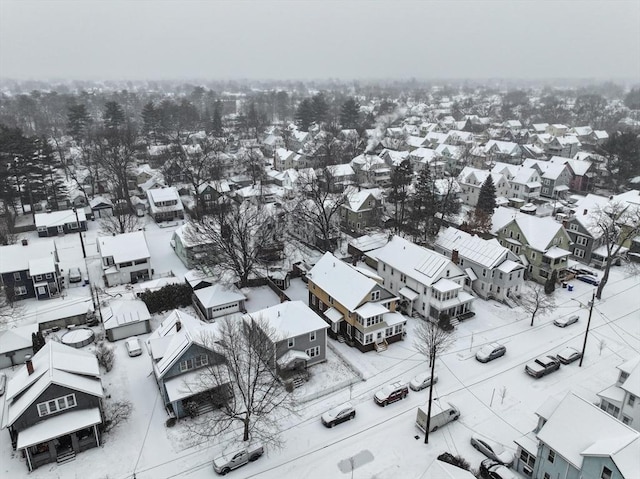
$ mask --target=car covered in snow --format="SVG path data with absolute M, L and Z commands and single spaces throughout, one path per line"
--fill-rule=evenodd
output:
M 330 428 L 336 425 L 341 423 L 352 419 L 356 417 L 356 412 L 354 407 L 349 401 L 333 408 L 325 413 L 321 417 L 321 421 L 325 426 Z
M 494 343 L 487 344 L 477 351 L 475 358 L 480 362 L 485 363 L 498 358 L 505 355 L 506 351 L 506 347 L 498 343 L 494 342 Z
M 571 316 L 560 318 L 559 318 L 553 321 L 554 325 L 558 326 L 559 327 L 565 327 L 572 324 L 576 323 L 579 319 L 579 315 L 569 315 Z
M 600 282 L 598 278 L 596 276 L 590 275 L 581 274 L 581 275 L 576 276 L 576 279 L 583 282 L 596 286 L 599 286 Z
M 69 270 L 68 278 L 70 283 L 74 283 L 81 282 L 82 280 L 82 275 L 79 267 L 70 267 Z
M 264 453 L 264 447 L 259 443 L 255 443 L 223 455 L 213 460 L 213 468 L 218 474 L 225 475 L 232 470 L 240 467 L 261 457 Z
M 479 469 L 480 477 L 484 479 L 520 479 L 519 476 L 505 466 L 496 461 L 492 459 L 486 459 L 482 461 Z
M 470 439 L 470 444 L 477 450 L 489 458 L 499 463 L 508 467 L 514 462 L 514 454 L 506 449 L 503 445 L 489 438 L 474 433 Z
M 533 377 L 540 378 L 555 371 L 559 369 L 561 364 L 559 360 L 555 356 L 546 355 L 545 356 L 541 356 L 526 365 L 525 368 L 526 373 Z
M 400 400 L 406 398 L 409 392 L 407 385 L 401 381 L 397 381 L 386 385 L 374 394 L 374 400 L 377 404 L 384 407 L 389 404 Z
M 558 360 L 563 364 L 569 364 L 581 358 L 582 353 L 575 348 L 571 347 L 566 347 L 557 354 Z
M 432 384 L 436 384 L 438 380 L 438 376 L 434 373 L 433 381 L 430 373 L 422 373 L 417 375 L 410 381 L 409 386 L 413 391 L 419 391 L 428 387 Z

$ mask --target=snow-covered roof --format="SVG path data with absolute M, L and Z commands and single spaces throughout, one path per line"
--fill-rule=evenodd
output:
M 211 286 L 194 291 L 194 294 L 205 308 L 210 308 L 224 305 L 248 299 L 245 295 L 233 285 L 226 285 L 218 283 Z
M 55 272 L 55 262 L 53 256 L 40 258 L 29 260 L 29 272 L 31 276 L 41 275 L 49 273 Z
M 377 200 L 381 200 L 383 196 L 383 191 L 379 188 L 363 189 L 358 191 L 354 188 L 349 188 L 346 193 L 348 199 L 348 207 L 353 211 L 357 211 L 361 210 L 365 202 L 371 197 L 375 198 Z M 347 207 L 347 204 L 345 203 L 344 207 Z
M 348 164 L 328 165 L 327 168 L 330 174 L 335 177 L 350 176 L 355 174 L 351 164 L 347 163 Z
M 567 164 L 571 169 L 576 176 L 584 176 L 592 165 L 591 161 L 584 160 L 574 159 L 556 156 L 554 156 L 548 161 L 551 163 L 558 163 Z
M 84 210 L 80 208 L 75 212 L 70 209 L 68 210 L 54 211 L 46 213 L 35 213 L 35 224 L 36 228 L 45 227 L 55 227 L 76 222 L 76 214 L 77 212 L 77 220 L 80 222 L 86 221 L 86 216 Z
M 109 302 L 109 306 L 107 310 L 103 311 L 104 323 L 103 323 L 105 330 L 107 330 L 126 325 L 150 320 L 151 316 L 145 303 L 141 300 L 116 299 Z
M 96 196 L 89 201 L 89 206 L 93 209 L 101 205 L 109 206 L 113 207 L 113 204 L 110 199 L 106 198 L 102 196 Z
M 624 477 L 632 477 L 637 473 L 638 467 L 637 459 L 640 453 L 640 433 L 619 421 L 588 401 L 570 392 L 560 402 L 538 433 L 537 438 L 562 456 L 577 469 L 581 468 L 583 456 L 594 454 L 611 456 L 615 462 L 614 455 L 619 458 L 621 464 L 615 463 Z M 631 448 L 632 455 L 627 453 L 625 448 Z
M 160 202 L 177 201 L 177 205 L 181 205 L 178 191 L 176 187 L 165 187 L 163 188 L 154 188 L 147 190 L 147 196 L 152 206 Z
M 102 416 L 99 407 L 94 408 L 76 409 L 68 411 L 63 414 L 56 415 L 20 431 L 17 440 L 16 449 L 20 450 L 40 443 L 44 443 L 64 435 L 102 423 Z
M 621 386 L 625 390 L 629 393 L 637 397 L 640 397 L 640 356 L 621 364 L 618 368 L 629 375 Z
M 150 258 L 150 255 L 145 236 L 144 231 L 136 231 L 138 232 L 125 233 L 113 236 L 106 236 L 97 238 L 99 250 L 103 258 L 108 257 L 113 257 L 115 263 L 121 263 Z
M 349 244 L 360 251 L 364 252 L 379 248 L 385 245 L 389 240 L 388 234 L 384 233 L 371 233 L 373 234 L 366 235 L 350 240 Z
M 566 168 L 565 163 L 561 162 L 553 162 L 540 160 L 530 159 L 525 159 L 521 165 L 525 168 L 532 168 L 537 167 L 541 173 L 541 177 L 549 179 L 558 179 L 563 172 Z
M 508 249 L 495 242 L 485 240 L 477 236 L 464 232 L 452 227 L 449 227 L 438 235 L 435 245 L 448 251 L 457 250 L 460 256 L 465 259 L 477 263 L 490 269 L 499 265 L 508 256 Z
M 17 351 L 21 349 L 26 349 L 32 347 L 32 334 L 38 331 L 38 324 L 30 324 L 23 326 L 6 330 L 0 330 L 0 355 L 3 355 L 8 352 Z
M 244 319 L 252 319 L 257 322 L 263 321 L 276 332 L 278 336 L 278 340 L 282 340 L 295 337 L 328 328 L 327 323 L 305 304 L 301 301 L 286 301 L 276 305 L 245 315 Z
M 0 273 L 7 273 L 28 270 L 30 261 L 34 259 L 47 258 L 53 258 L 56 250 L 55 244 L 53 239 L 35 241 L 27 245 L 17 244 L 5 246 L 0 246 Z
M 425 479 L 474 479 L 475 477 L 472 473 L 467 470 L 439 460 L 434 460 L 422 477 Z
M 421 247 L 398 236 L 394 236 L 388 244 L 373 252 L 379 261 L 387 264 L 400 272 L 414 279 L 419 283 L 425 285 L 431 285 L 441 277 L 447 269 L 450 272 L 449 277 L 456 277 L 464 274 L 461 268 L 450 261 L 450 259 L 434 251 Z
M 55 341 L 49 341 L 32 357 L 33 373 L 29 374 L 26 365 L 22 366 L 7 384 L 6 397 L 7 408 L 3 421 L 3 426 L 10 426 L 17 420 L 50 385 L 54 384 L 91 395 L 103 398 L 103 393 L 98 362 L 96 356 L 92 353 L 79 350 Z
M 371 292 L 377 285 L 375 281 L 365 276 L 349 265 L 327 252 L 322 257 L 307 274 L 308 279 L 328 294 L 336 301 L 342 305 L 350 311 L 354 311 L 362 302 L 369 297 Z

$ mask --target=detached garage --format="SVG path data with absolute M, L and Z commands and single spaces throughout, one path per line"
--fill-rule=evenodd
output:
M 32 340 L 32 334 L 37 332 L 38 328 L 37 323 L 8 330 L 0 331 L 0 369 L 24 364 L 26 355 L 33 355 Z
M 151 332 L 151 327 L 150 322 L 151 316 L 145 303 L 140 300 L 113 300 L 109 303 L 109 307 L 103 310 L 104 326 L 106 336 L 109 341 L 115 341 Z

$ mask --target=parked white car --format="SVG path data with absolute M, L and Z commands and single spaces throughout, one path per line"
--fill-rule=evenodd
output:
M 137 337 L 133 337 L 126 340 L 125 344 L 127 352 L 130 357 L 140 356 L 142 353 L 142 349 L 140 341 Z
M 438 377 L 435 373 L 432 381 L 431 375 L 428 371 L 427 373 L 423 373 L 416 376 L 411 380 L 409 385 L 411 389 L 415 391 L 419 391 L 428 387 L 432 384 L 436 384 L 438 380 Z
M 477 450 L 489 458 L 494 460 L 505 466 L 510 466 L 514 460 L 514 454 L 505 449 L 503 445 L 493 440 L 478 434 L 472 434 L 470 441 L 471 445 Z

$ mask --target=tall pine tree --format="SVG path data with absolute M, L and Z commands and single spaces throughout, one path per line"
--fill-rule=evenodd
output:
M 391 176 L 391 187 L 389 197 L 389 201 L 394 204 L 394 230 L 397 234 L 400 231 L 406 231 L 407 227 L 406 222 L 406 208 L 408 196 L 408 188 L 411 183 L 413 176 L 413 169 L 410 161 L 408 159 L 403 161 L 392 169 Z
M 68 106 L 68 113 L 67 117 L 69 134 L 77 141 L 81 141 L 85 139 L 91 122 L 91 120 L 85 104 L 76 104 Z
M 438 210 L 437 198 L 435 192 L 435 184 L 431 174 L 429 165 L 425 165 L 420 172 L 415 185 L 415 193 L 413 197 L 413 201 L 410 228 L 413 235 L 418 242 L 425 243 L 433 237 L 434 232 L 435 216 Z
M 470 227 L 473 232 L 486 233 L 490 231 L 493 213 L 496 207 L 496 189 L 491 174 L 489 174 L 480 189 L 477 205 L 471 218 L 471 223 Z
M 360 117 L 360 105 L 352 97 L 343 103 L 340 110 L 340 122 L 343 129 L 355 129 L 359 127 L 360 123 L 359 119 Z
M 314 111 L 312 103 L 310 99 L 304 99 L 299 105 L 296 111 L 295 119 L 300 129 L 304 131 L 308 131 L 310 126 L 314 120 Z

